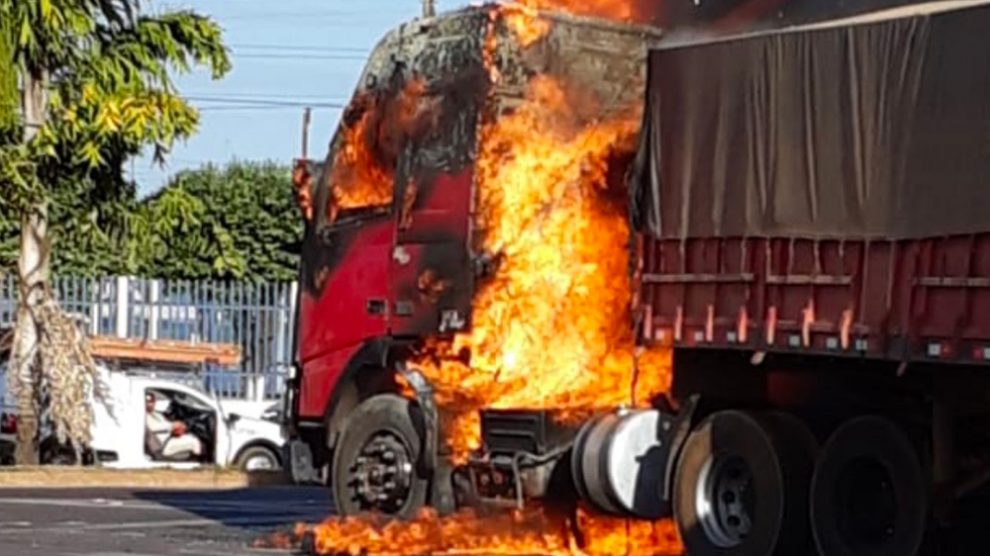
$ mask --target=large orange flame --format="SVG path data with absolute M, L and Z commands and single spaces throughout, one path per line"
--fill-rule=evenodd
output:
M 605 122 L 588 116 L 599 112 L 587 99 L 576 99 L 556 80 L 543 76 L 532 79 L 526 103 L 510 116 L 496 120 L 482 130 L 478 167 L 480 250 L 493 255 L 498 262 L 494 277 L 483 285 L 474 302 L 472 330 L 448 344 L 434 344 L 417 364 L 434 386 L 439 404 L 451 414 L 447 438 L 460 456 L 479 445 L 477 410 L 484 408 L 553 409 L 557 415 L 581 417 L 593 411 L 628 405 L 644 405 L 667 387 L 670 374 L 667 353 L 651 353 L 636 361 L 630 309 L 629 244 L 625 190 L 613 170 L 632 152 L 639 116 L 637 109 Z
M 510 29 L 514 32 L 520 45 L 525 48 L 530 46 L 548 34 L 551 28 L 550 22 L 540 17 L 533 8 L 520 4 L 513 4 L 501 8 L 501 15 Z
M 339 210 L 387 205 L 392 201 L 394 170 L 400 148 L 410 136 L 421 133 L 434 113 L 430 104 L 425 98 L 425 84 L 420 80 L 410 80 L 398 93 L 388 89 L 361 93 L 352 102 L 343 118 L 341 142 L 334 158 L 330 184 L 333 199 L 329 207 L 332 217 Z
M 476 252 L 490 255 L 495 271 L 480 284 L 473 307 L 471 331 L 448 341 L 434 341 L 425 346 L 415 364 L 431 382 L 444 417 L 444 433 L 455 454 L 462 457 L 479 445 L 478 411 L 484 408 L 551 409 L 560 418 L 577 420 L 593 412 L 624 406 L 645 406 L 670 386 L 670 358 L 668 350 L 637 350 L 633 330 L 627 197 L 622 174 L 633 153 L 640 115 L 638 106 L 605 118 L 595 100 L 578 96 L 567 84 L 545 75 L 531 79 L 525 101 L 509 115 L 493 118 L 482 126 L 476 168 Z M 600 556 L 673 555 L 682 551 L 671 521 L 647 522 L 605 517 L 581 509 L 569 516 L 530 507 L 524 510 L 486 515 L 467 511 L 443 519 L 427 509 L 411 522 L 389 522 L 374 517 L 336 518 L 296 532 L 310 534 L 318 554 L 436 554 Z M 491 80 L 501 79 L 494 54 L 497 18 L 504 17 L 524 48 L 548 30 L 524 9 L 495 14 L 485 37 L 485 63 Z
M 576 15 L 597 17 L 621 21 L 631 21 L 635 19 L 638 13 L 636 0 L 515 0 L 518 4 L 531 9 L 552 10 L 567 12 Z

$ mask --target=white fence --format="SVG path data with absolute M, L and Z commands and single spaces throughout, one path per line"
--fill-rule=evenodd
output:
M 199 386 L 223 398 L 257 401 L 276 399 L 281 393 L 292 361 L 292 338 L 296 311 L 297 285 L 293 283 L 267 283 L 138 279 L 127 277 L 83 278 L 60 277 L 53 280 L 53 288 L 65 310 L 83 317 L 91 333 L 128 338 L 238 344 L 241 348 L 243 356 L 240 369 L 224 369 L 208 365 L 192 371 L 169 368 L 143 368 L 143 370 Z M 14 276 L 0 277 L 0 325 L 9 326 L 15 320 L 17 284 Z

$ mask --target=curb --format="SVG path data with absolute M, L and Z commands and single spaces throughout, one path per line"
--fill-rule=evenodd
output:
M 242 488 L 291 485 L 282 472 L 258 472 L 246 473 L 241 471 L 221 469 L 182 470 L 176 469 L 130 470 L 98 468 L 46 466 L 42 467 L 0 467 L 0 488 L 150 488 L 162 490 L 221 490 Z

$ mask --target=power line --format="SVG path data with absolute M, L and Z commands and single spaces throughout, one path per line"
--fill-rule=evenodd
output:
M 288 99 L 292 100 L 299 99 L 316 99 L 331 102 L 344 102 L 348 99 L 341 97 L 334 97 L 323 94 L 296 94 L 272 93 L 260 91 L 256 92 L 223 92 L 209 91 L 205 92 L 201 91 L 186 91 L 185 95 L 200 97 L 215 97 L 237 99 Z
M 290 100 L 278 99 L 237 97 L 232 95 L 185 95 L 184 98 L 192 101 L 213 103 L 217 102 L 230 104 L 288 106 L 302 106 L 345 107 L 344 102 L 327 99 L 323 101 Z
M 257 12 L 243 13 L 225 16 L 215 18 L 221 21 L 249 21 L 259 19 L 264 19 L 265 21 L 298 19 L 303 18 L 307 19 L 334 18 L 352 18 L 356 16 L 368 16 L 374 13 L 370 11 L 325 11 L 321 12 L 313 11 L 308 12 Z
M 332 52 L 368 53 L 370 49 L 364 48 L 338 46 L 316 45 L 294 45 L 272 44 L 251 44 L 243 43 L 241 44 L 230 44 L 231 48 L 236 49 L 266 50 L 281 51 L 299 51 L 322 52 Z
M 367 56 L 350 55 L 342 54 L 338 55 L 308 54 L 277 54 L 255 53 L 239 53 L 235 52 L 233 57 L 236 59 L 266 59 L 289 60 L 344 60 L 363 61 L 367 59 Z
M 219 112 L 242 111 L 260 111 L 295 110 L 302 108 L 308 108 L 342 110 L 344 107 L 334 106 L 309 106 L 300 104 L 301 105 L 272 106 L 256 105 L 257 106 L 243 105 L 229 105 L 207 106 L 201 106 L 196 108 L 201 112 Z
M 314 102 L 302 100 L 295 101 L 291 100 L 268 99 L 262 98 L 240 98 L 222 95 L 188 95 L 183 97 L 188 100 L 202 102 L 215 102 L 239 104 L 272 105 L 292 105 L 315 106 L 342 107 L 346 105 L 342 102 L 328 100 L 321 102 Z

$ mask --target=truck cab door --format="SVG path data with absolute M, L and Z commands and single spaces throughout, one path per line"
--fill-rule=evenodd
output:
M 400 172 L 395 195 L 396 240 L 391 259 L 392 271 L 392 333 L 396 336 L 424 336 L 434 334 L 451 334 L 467 330 L 470 324 L 470 311 L 474 285 L 469 244 L 470 214 L 473 174 L 470 167 L 454 173 L 429 172 L 422 175 Z
M 228 465 L 234 454 L 232 454 L 233 442 L 229 420 L 229 414 L 224 410 L 222 402 L 219 397 L 214 394 L 207 398 L 199 398 L 203 403 L 208 405 L 213 408 L 216 417 L 214 422 L 213 463 L 219 466 Z
M 389 261 L 394 238 L 394 228 L 388 209 L 383 212 L 372 210 L 352 215 L 346 215 L 315 232 L 317 237 L 307 238 L 304 254 L 303 288 L 300 307 L 300 356 L 305 363 L 319 356 L 359 344 L 367 340 L 387 335 L 389 322 Z

